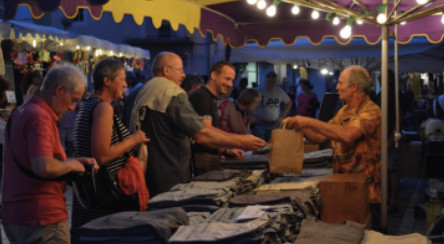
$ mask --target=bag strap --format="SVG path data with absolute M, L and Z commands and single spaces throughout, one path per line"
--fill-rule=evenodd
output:
M 8 136 L 8 141 L 11 148 L 10 151 L 13 158 L 13 160 L 18 167 L 23 173 L 29 177 L 40 180 L 47 181 L 63 181 L 64 179 L 62 178 L 63 176 L 55 178 L 44 178 L 39 176 L 33 171 L 21 165 L 16 158 L 12 149 L 11 140 L 10 141 L 11 131 L 11 126 L 13 113 L 15 112 L 16 108 L 14 108 L 9 117 L 5 128 L 7 132 Z
M 118 123 L 117 117 L 118 116 L 114 114 L 113 116 L 114 124 L 116 131 L 117 134 L 119 138 L 119 141 L 122 142 L 124 138 L 123 139 L 121 128 Z M 130 155 L 127 150 L 127 152 L 125 152 L 125 155 L 128 159 L 130 156 Z

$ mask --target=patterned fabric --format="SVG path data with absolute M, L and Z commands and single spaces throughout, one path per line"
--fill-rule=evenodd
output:
M 333 167 L 334 173 L 360 173 L 368 176 L 369 184 L 369 199 L 370 203 L 381 203 L 381 111 L 379 107 L 367 97 L 357 108 L 351 109 L 348 105 L 344 105 L 337 114 L 329 123 L 356 127 L 362 132 L 363 137 L 358 140 L 350 144 L 336 141 L 332 141 L 332 146 L 334 150 L 333 157 L 334 162 Z

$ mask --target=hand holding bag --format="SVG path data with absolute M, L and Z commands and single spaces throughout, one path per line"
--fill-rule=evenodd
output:
M 289 173 L 302 174 L 304 150 L 303 133 L 294 130 L 290 130 L 282 128 L 279 128 L 272 131 L 270 150 L 270 154 L 269 171 L 272 173 Z

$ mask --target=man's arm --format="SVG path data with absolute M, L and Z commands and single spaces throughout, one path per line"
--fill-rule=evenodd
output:
M 363 133 L 357 128 L 353 126 L 345 126 L 334 124 L 327 123 L 319 120 L 307 117 L 301 116 L 295 116 L 286 119 L 283 121 L 286 128 L 295 128 L 303 131 L 307 138 L 317 143 L 323 142 L 327 139 L 338 141 L 346 143 L 351 143 L 357 140 L 363 136 Z
M 280 124 L 283 120 L 290 110 L 292 106 L 292 101 L 290 100 L 286 105 L 280 116 L 277 121 L 277 124 Z
M 229 147 L 240 148 L 246 150 L 257 150 L 265 146 L 266 142 L 261 139 L 251 135 L 240 135 L 229 133 L 223 132 L 213 127 L 206 127 L 194 134 L 192 138 L 198 143 L 204 146 L 212 148 L 222 148 Z
M 56 178 L 72 172 L 75 173 L 82 173 L 86 171 L 84 165 L 88 165 L 93 164 L 95 165 L 95 169 L 98 170 L 98 164 L 94 158 L 79 158 L 63 161 L 61 161 L 49 156 L 39 156 L 31 158 L 31 163 L 33 172 L 38 176 L 44 178 Z

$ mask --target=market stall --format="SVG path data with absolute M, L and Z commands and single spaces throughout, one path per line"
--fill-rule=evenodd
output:
M 173 29 L 177 30 L 179 24 L 183 24 L 191 33 L 197 28 L 202 33 L 211 32 L 215 38 L 221 35 L 226 43 L 233 47 L 240 47 L 251 41 L 255 41 L 261 46 L 265 46 L 271 39 L 280 39 L 286 44 L 293 44 L 298 37 L 307 36 L 312 44 L 320 44 L 326 36 L 334 38 L 338 43 L 348 44 L 353 37 L 363 37 L 367 43 L 376 43 L 382 40 L 381 67 L 383 80 L 382 86 L 387 87 L 388 42 L 389 36 L 396 34 L 396 42 L 409 42 L 413 36 L 421 35 L 426 36 L 429 41 L 437 43 L 443 39 L 443 30 L 440 22 L 441 16 L 436 14 L 444 10 L 443 1 L 425 1 L 425 3 L 417 3 L 413 0 L 399 1 L 369 1 L 328 0 L 305 1 L 301 0 L 283 1 L 273 1 L 268 7 L 274 6 L 274 10 L 277 15 L 272 18 L 266 17 L 264 11 L 258 11 L 244 1 L 214 0 L 180 1 L 176 0 L 166 1 L 161 0 L 153 1 L 136 1 L 128 3 L 115 0 L 105 1 L 80 1 L 75 4 L 66 0 L 59 1 L 55 4 L 43 4 L 37 1 L 8 1 L 6 8 L 6 18 L 11 17 L 19 4 L 25 4 L 29 6 L 34 17 L 38 18 L 43 15 L 45 11 L 61 8 L 68 17 L 74 17 L 76 7 L 80 6 L 89 9 L 95 18 L 100 18 L 102 11 L 110 11 L 117 22 L 121 21 L 124 14 L 131 14 L 137 24 L 145 17 L 151 17 L 155 26 L 159 27 L 162 20 L 166 19 L 170 21 Z M 383 89 L 382 97 L 383 117 L 382 143 L 383 173 L 386 173 L 387 157 L 387 127 L 387 98 L 386 89 Z M 295 18 L 288 10 L 295 6 L 300 7 L 303 11 Z M 314 20 L 309 17 L 315 10 L 322 12 L 323 18 Z M 334 19 L 333 14 L 337 16 L 342 24 L 334 25 L 329 22 Z M 377 22 L 378 14 L 385 14 L 385 20 Z M 409 21 L 405 27 L 399 26 L 398 32 L 394 29 L 404 21 Z M 263 8 L 267 8 L 267 1 L 259 1 Z M 387 176 L 383 175 L 383 185 Z M 245 14 L 250 7 L 251 13 Z M 253 4 L 257 1 L 247 1 Z M 173 11 L 171 5 L 175 6 Z M 357 23 L 363 21 L 362 25 Z

